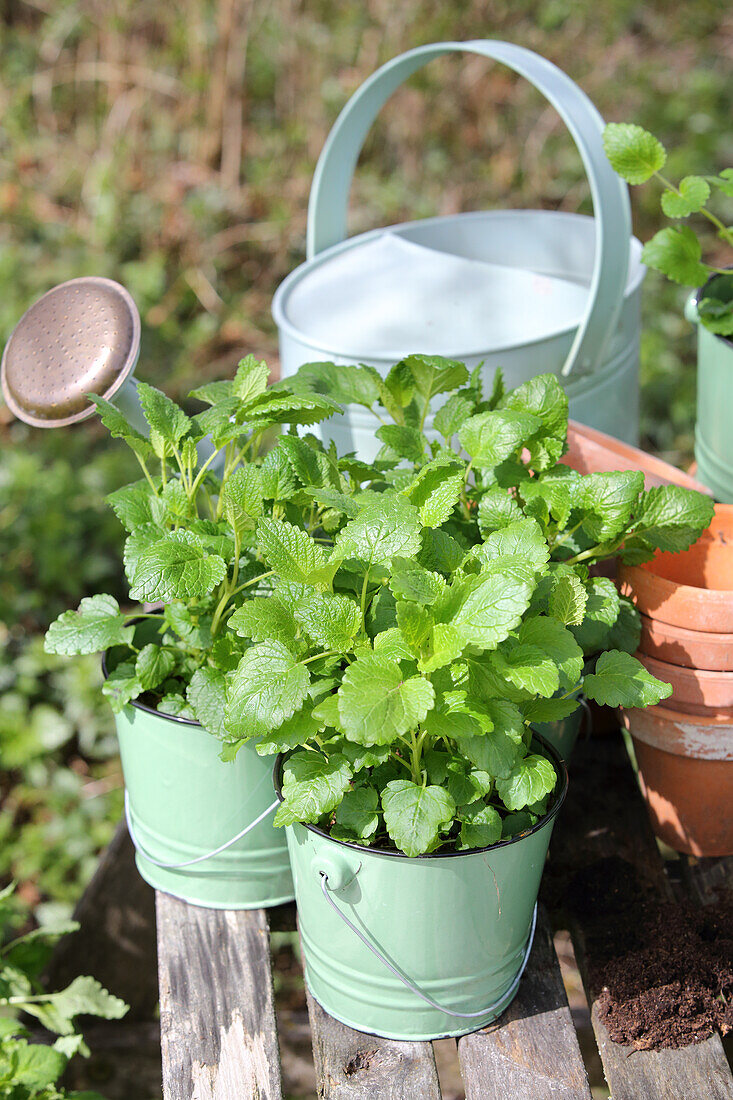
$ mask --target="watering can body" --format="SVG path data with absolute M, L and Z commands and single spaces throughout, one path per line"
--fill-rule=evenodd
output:
M 603 120 L 587 98 L 565 74 L 533 52 L 503 42 L 438 43 L 407 52 L 379 69 L 347 103 L 328 138 L 316 169 L 309 207 L 308 259 L 285 280 L 274 297 L 273 312 L 279 330 L 282 374 L 287 377 L 306 362 L 367 363 L 384 374 L 398 359 L 415 352 L 458 358 L 472 368 L 482 363 L 487 385 L 500 366 L 510 387 L 547 370 L 558 374 L 566 386 L 573 418 L 633 443 L 638 435 L 638 379 L 641 285 L 644 274 L 640 244 L 631 237 L 627 188 L 610 168 L 602 146 Z M 489 211 L 405 223 L 345 239 L 348 192 L 358 154 L 371 122 L 392 91 L 415 70 L 433 57 L 456 51 L 476 53 L 502 62 L 530 80 L 554 104 L 574 137 L 589 177 L 595 218 L 550 211 Z M 370 413 L 353 408 L 321 425 L 324 438 L 369 459 L 377 450 Z

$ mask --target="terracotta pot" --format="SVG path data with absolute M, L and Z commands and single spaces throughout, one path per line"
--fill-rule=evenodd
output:
M 624 722 L 631 733 L 638 765 L 641 787 L 655 834 L 676 850 L 697 856 L 721 856 L 733 854 L 733 726 L 730 721 L 714 721 L 657 706 L 643 710 L 629 710 L 624 713 Z
M 646 487 L 670 484 L 681 485 L 711 495 L 710 490 L 690 475 L 640 449 L 604 433 L 571 420 L 568 431 L 568 452 L 560 461 L 581 473 L 606 472 L 621 470 L 640 470 L 644 473 Z
M 710 526 L 689 550 L 679 553 L 658 554 L 652 561 L 639 566 L 622 565 L 618 570 L 622 593 L 631 597 L 640 611 L 655 620 L 693 630 L 717 633 L 733 633 L 733 505 L 716 505 L 714 518 Z
M 718 715 L 733 723 L 733 671 L 711 671 L 681 666 L 638 653 L 639 659 L 653 676 L 672 685 L 673 693 L 671 697 L 659 705 L 664 708 L 677 710 L 688 714 L 711 718 Z
M 654 620 L 642 614 L 639 656 L 643 654 L 678 666 L 713 671 L 733 671 L 733 633 L 712 633 L 675 626 Z

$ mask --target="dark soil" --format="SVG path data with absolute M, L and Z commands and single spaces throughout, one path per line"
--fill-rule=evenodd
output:
M 590 985 L 597 998 L 596 1007 L 613 1041 L 640 1049 L 676 1048 L 703 1041 L 717 1030 L 723 1035 L 733 1030 L 733 899 L 729 896 L 701 909 L 691 903 L 655 902 L 642 892 L 633 867 L 619 858 L 609 858 L 576 875 L 568 899 L 570 909 L 582 914 L 586 935 Z

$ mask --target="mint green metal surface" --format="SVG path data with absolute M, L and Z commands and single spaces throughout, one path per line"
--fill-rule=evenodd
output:
M 473 1020 L 460 1020 L 429 1006 L 397 979 L 358 939 L 329 906 L 322 893 L 321 873 L 327 874 L 333 900 L 382 955 L 427 996 L 452 1012 L 475 1013 L 500 999 L 509 990 L 523 960 L 554 819 L 553 812 L 534 832 L 514 841 L 471 852 L 413 858 L 340 843 L 311 827 L 296 825 L 287 829 L 308 988 L 327 1013 L 358 1030 L 400 1040 L 423 1040 L 460 1035 L 487 1025 L 504 1010 L 511 996 L 485 1015 Z M 554 757 L 560 780 L 559 808 L 567 783 L 564 766 Z
M 331 359 L 343 364 L 365 362 L 384 373 L 394 361 L 412 352 L 452 355 L 472 367 L 483 361 L 487 383 L 500 365 L 510 387 L 546 370 L 565 376 L 573 418 L 635 443 L 638 429 L 639 300 L 644 271 L 638 243 L 631 238 L 628 190 L 608 164 L 602 144 L 603 119 L 583 92 L 553 64 L 521 46 L 495 41 L 431 43 L 394 58 L 371 76 L 344 107 L 328 138 L 316 168 L 309 204 L 307 262 L 290 275 L 276 293 L 272 310 L 279 329 L 283 376 L 293 374 L 303 363 Z M 571 132 L 588 175 L 595 219 L 548 211 L 489 211 L 406 223 L 345 240 L 349 189 L 361 146 L 382 105 L 403 81 L 433 58 L 456 52 L 476 54 L 501 62 L 533 83 L 556 109 Z M 405 308 L 402 323 L 395 303 L 403 297 L 391 291 L 389 303 L 380 303 L 378 270 L 363 271 L 369 257 L 376 257 L 380 241 L 391 241 L 395 262 L 401 265 L 412 248 L 416 278 L 429 268 L 433 299 L 426 293 L 423 311 Z M 373 423 L 365 412 L 352 408 L 323 424 L 324 437 L 367 458 L 374 448 Z M 466 312 L 464 300 L 484 269 L 483 282 L 495 292 Z M 530 326 L 549 301 L 558 302 L 538 331 Z M 506 296 L 506 282 L 519 285 L 525 278 L 527 293 Z M 444 306 L 455 299 L 454 315 Z M 574 303 L 569 309 L 561 286 Z M 499 276 L 502 264 L 511 278 Z
M 686 314 L 688 319 L 697 323 L 697 415 L 695 439 L 695 455 L 698 467 L 696 477 L 711 489 L 716 499 L 724 503 L 733 503 L 733 341 L 714 334 L 698 323 L 696 301 L 700 292 L 696 292 L 687 303 Z
M 557 751 L 563 760 L 569 760 L 585 720 L 585 710 L 581 707 L 568 717 L 558 721 L 542 723 L 533 723 L 532 728 L 549 742 Z
M 233 762 L 225 763 L 218 758 L 220 747 L 216 740 L 196 723 L 167 717 L 137 706 L 128 706 L 116 719 L 124 777 L 129 801 L 130 816 L 139 848 L 160 863 L 182 863 L 212 851 L 232 838 L 269 807 L 275 798 L 272 777 L 272 759 L 258 756 L 252 743 L 245 744 Z M 274 829 L 271 814 L 232 847 L 195 865 L 178 869 L 159 868 L 138 852 L 136 862 L 141 875 L 151 886 L 196 905 L 218 909 L 245 909 L 276 905 L 294 898 L 286 841 L 282 829 Z

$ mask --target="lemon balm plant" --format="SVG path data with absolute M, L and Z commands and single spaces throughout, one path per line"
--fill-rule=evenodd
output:
M 226 626 L 232 611 L 256 593 L 267 591 L 272 579 L 258 549 L 257 524 L 266 518 L 287 515 L 291 522 L 307 526 L 312 501 L 303 497 L 285 446 L 264 455 L 264 443 L 276 425 L 313 424 L 335 408 L 328 399 L 267 389 L 267 365 L 250 357 L 241 362 L 233 380 L 209 383 L 191 394 L 207 407 L 192 417 L 158 390 L 140 383 L 137 392 L 150 429 L 148 438 L 135 431 L 114 407 L 95 398 L 105 426 L 134 450 L 143 477 L 112 494 L 109 501 L 128 532 L 123 559 L 134 608 L 123 610 L 109 594 L 87 597 L 76 611 L 64 612 L 48 629 L 45 645 L 54 654 L 105 652 L 105 692 L 114 708 L 126 787 L 126 813 L 141 873 L 152 885 L 198 904 L 230 908 L 257 907 L 292 899 L 292 884 L 284 838 L 273 830 L 269 814 L 274 808 L 270 764 L 249 746 L 232 765 L 219 760 L 226 676 L 237 666 L 248 645 Z
M 383 447 L 373 467 L 343 459 L 350 482 L 338 489 L 322 480 L 303 489 L 314 500 L 316 521 L 328 515 L 328 528 L 315 535 L 275 516 L 258 522 L 258 541 L 263 563 L 275 582 L 271 596 L 252 599 L 228 619 L 229 628 L 251 643 L 225 687 L 224 736 L 235 752 L 238 742 L 260 736 L 260 751 L 287 753 L 282 772 L 282 801 L 275 823 L 312 822 L 340 839 L 400 850 L 410 856 L 489 845 L 534 825 L 545 811 L 558 779 L 550 759 L 533 749 L 530 723 L 563 718 L 578 706 L 579 690 L 602 703 L 645 707 L 667 696 L 671 689 L 652 678 L 632 655 L 639 634 L 636 613 L 608 579 L 590 576 L 590 566 L 616 554 L 633 561 L 647 560 L 656 548 L 685 549 L 710 520 L 710 501 L 678 486 L 645 491 L 641 472 L 581 475 L 558 463 L 566 447 L 567 398 L 553 375 L 541 376 L 506 394 L 498 377 L 491 397 L 484 399 L 477 371 L 471 378 L 462 363 L 413 355 L 395 366 L 384 381 L 371 368 L 315 364 L 302 368 L 293 384 L 303 393 L 364 405 L 374 411 Z M 315 441 L 290 440 L 303 456 L 321 454 Z M 584 653 L 600 654 L 594 673 L 583 676 Z M 445 398 L 432 419 L 432 440 L 424 432 L 435 396 Z

